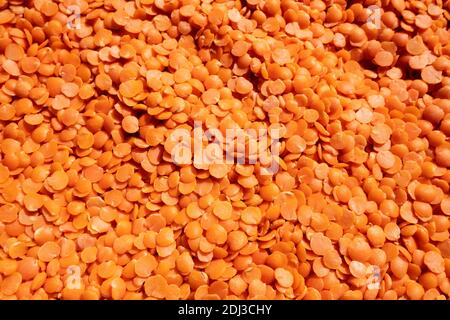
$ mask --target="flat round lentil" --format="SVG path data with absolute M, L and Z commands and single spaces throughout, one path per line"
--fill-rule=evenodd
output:
M 136 133 L 138 130 L 139 132 L 139 122 L 137 118 L 133 116 L 126 116 L 122 121 L 122 127 L 126 133 Z

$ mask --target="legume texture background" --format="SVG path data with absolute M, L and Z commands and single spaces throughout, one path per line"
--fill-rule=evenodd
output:
M 60 0 L 0 0 L 0 299 L 449 299 L 450 290 L 449 189 L 450 175 L 450 66 L 449 1 L 437 0 L 410 1 L 402 0 L 249 0 L 245 1 L 211 0 Z M 194 163 L 174 154 L 177 144 L 170 134 L 179 128 L 193 133 L 196 120 L 203 129 L 263 129 L 279 129 L 278 152 L 272 158 L 278 165 L 278 171 L 267 174 L 267 148 L 243 154 L 246 163 Z M 255 138 L 247 135 L 243 146 L 254 144 Z

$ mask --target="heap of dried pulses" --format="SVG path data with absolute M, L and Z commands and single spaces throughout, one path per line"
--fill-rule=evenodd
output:
M 0 299 L 449 299 L 450 295 L 450 34 L 448 27 L 450 4 L 449 0 L 367 0 L 355 1 L 335 0 L 219 0 L 95 0 L 0 0 Z

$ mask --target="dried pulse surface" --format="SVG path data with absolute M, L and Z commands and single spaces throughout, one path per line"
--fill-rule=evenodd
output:
M 448 299 L 450 294 L 450 194 L 450 63 L 449 0 L 338 1 L 250 0 L 245 1 L 153 0 L 127 1 L 45 0 L 0 0 L 0 299 Z M 194 137 L 195 122 L 224 134 L 229 129 L 278 129 L 280 133 L 275 173 L 267 169 L 271 161 L 266 149 L 238 152 L 245 163 L 196 163 L 171 134 L 181 127 Z M 248 135 L 237 147 L 253 146 L 256 138 Z

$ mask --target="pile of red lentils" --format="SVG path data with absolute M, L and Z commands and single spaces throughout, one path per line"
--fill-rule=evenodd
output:
M 450 299 L 450 171 L 450 33 L 448 29 L 450 6 L 449 0 L 245 0 L 52 0 L 0 0 L 0 299 Z M 231 128 L 280 129 L 278 171 L 268 174 L 262 161 L 240 163 L 180 164 L 172 157 L 175 142 L 167 137 L 178 128 L 193 131 L 195 122 L 224 132 Z

